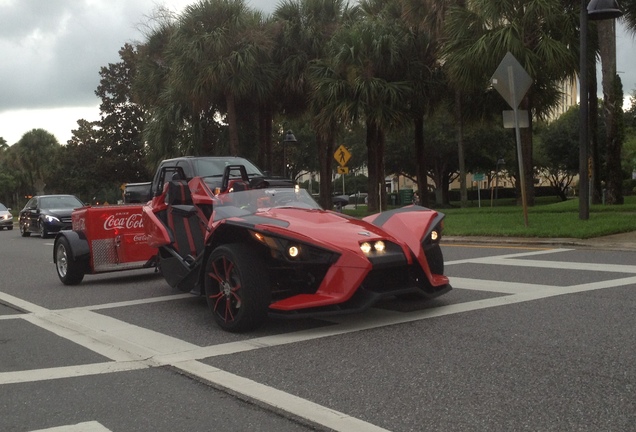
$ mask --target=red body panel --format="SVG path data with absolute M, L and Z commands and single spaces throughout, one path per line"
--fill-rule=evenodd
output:
M 143 267 L 157 252 L 156 248 L 149 246 L 142 221 L 142 205 L 119 205 L 115 206 L 84 207 L 74 211 L 72 215 L 72 226 L 74 231 L 83 233 L 89 244 L 90 256 L 90 267 L 94 273 L 137 268 Z

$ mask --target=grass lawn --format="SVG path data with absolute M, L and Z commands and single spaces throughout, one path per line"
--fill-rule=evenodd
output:
M 540 197 L 536 199 L 536 204 L 528 209 L 528 228 L 524 223 L 523 209 L 512 200 L 499 200 L 494 207 L 490 207 L 490 201 L 482 201 L 482 207 L 477 207 L 477 202 L 472 203 L 472 207 L 460 208 L 457 202 L 454 207 L 438 210 L 446 214 L 444 229 L 444 236 L 485 236 L 510 237 L 578 238 L 582 239 L 632 231 L 636 231 L 636 196 L 627 196 L 624 205 L 619 206 L 597 205 L 590 206 L 590 220 L 580 220 L 578 212 L 578 199 L 573 199 L 563 202 L 553 197 Z M 346 213 L 359 217 L 365 215 L 363 207 L 355 211 L 346 210 Z

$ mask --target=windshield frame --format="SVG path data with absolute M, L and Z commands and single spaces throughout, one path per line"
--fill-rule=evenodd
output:
M 250 189 L 216 195 L 213 199 L 213 207 L 215 211 L 215 220 L 220 220 L 233 217 L 242 217 L 264 212 L 268 212 L 275 209 L 293 209 L 309 211 L 324 210 L 305 189 L 299 188 L 289 188 L 271 187 L 269 188 Z

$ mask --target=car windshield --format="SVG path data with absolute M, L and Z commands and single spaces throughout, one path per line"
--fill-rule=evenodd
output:
M 240 217 L 277 208 L 294 208 L 312 210 L 322 209 L 319 205 L 305 189 L 293 188 L 268 188 L 264 189 L 254 189 L 242 191 L 236 191 L 215 196 L 214 207 L 216 211 L 215 220 L 223 219 L 231 217 Z
M 0 203 L 0 211 L 8 211 L 7 207 Z
M 194 160 L 197 175 L 203 177 L 222 177 L 226 166 L 231 165 L 242 165 L 244 166 L 249 177 L 259 176 L 263 176 L 263 173 L 255 166 L 245 159 L 239 158 L 217 159 L 204 159 L 206 158 Z
M 72 209 L 82 207 L 83 203 L 73 196 L 52 196 L 48 197 L 44 197 L 40 199 L 40 209 L 64 209 L 68 208 Z

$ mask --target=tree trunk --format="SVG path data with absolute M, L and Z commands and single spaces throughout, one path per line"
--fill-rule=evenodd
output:
M 226 94 L 227 113 L 227 117 L 229 128 L 229 149 L 230 155 L 234 156 L 238 156 L 239 148 L 239 144 L 238 129 L 236 107 L 234 96 L 231 92 Z
M 330 209 L 333 207 L 332 200 L 332 171 L 333 167 L 332 163 L 333 157 L 334 139 L 333 135 L 325 136 L 319 133 L 316 135 L 318 152 L 320 163 L 320 195 L 319 200 L 322 207 L 326 209 Z
M 462 104 L 462 95 L 460 91 L 456 91 L 455 96 L 455 113 L 457 124 L 457 137 L 458 149 L 459 167 L 460 173 L 459 177 L 460 185 L 460 201 L 461 207 L 467 207 L 468 200 L 467 196 L 466 175 L 464 155 L 463 127 Z
M 414 119 L 414 141 L 416 160 L 416 169 L 418 192 L 420 201 L 419 204 L 425 207 L 429 206 L 429 200 L 427 176 L 427 165 L 424 132 L 424 119 L 423 115 L 417 115 Z
M 379 201 L 380 209 L 383 211 L 387 210 L 387 198 L 385 176 L 386 176 L 385 171 L 385 134 L 382 129 L 378 128 L 377 135 L 377 171 L 379 180 L 378 183 L 380 187 L 379 194 Z
M 623 204 L 621 162 L 620 157 L 622 144 L 618 136 L 617 122 L 615 81 L 616 77 L 616 47 L 615 20 L 604 20 L 598 22 L 599 43 L 602 65 L 602 83 L 604 99 L 603 107 L 606 125 L 606 158 L 607 171 L 606 194 L 606 203 L 611 205 L 618 204 Z
M 368 168 L 369 172 L 368 183 L 368 211 L 373 212 L 378 211 L 380 207 L 379 195 L 380 191 L 379 185 L 378 160 L 377 147 L 378 129 L 374 121 L 368 119 L 367 123 L 366 138 L 366 143 L 368 155 Z

